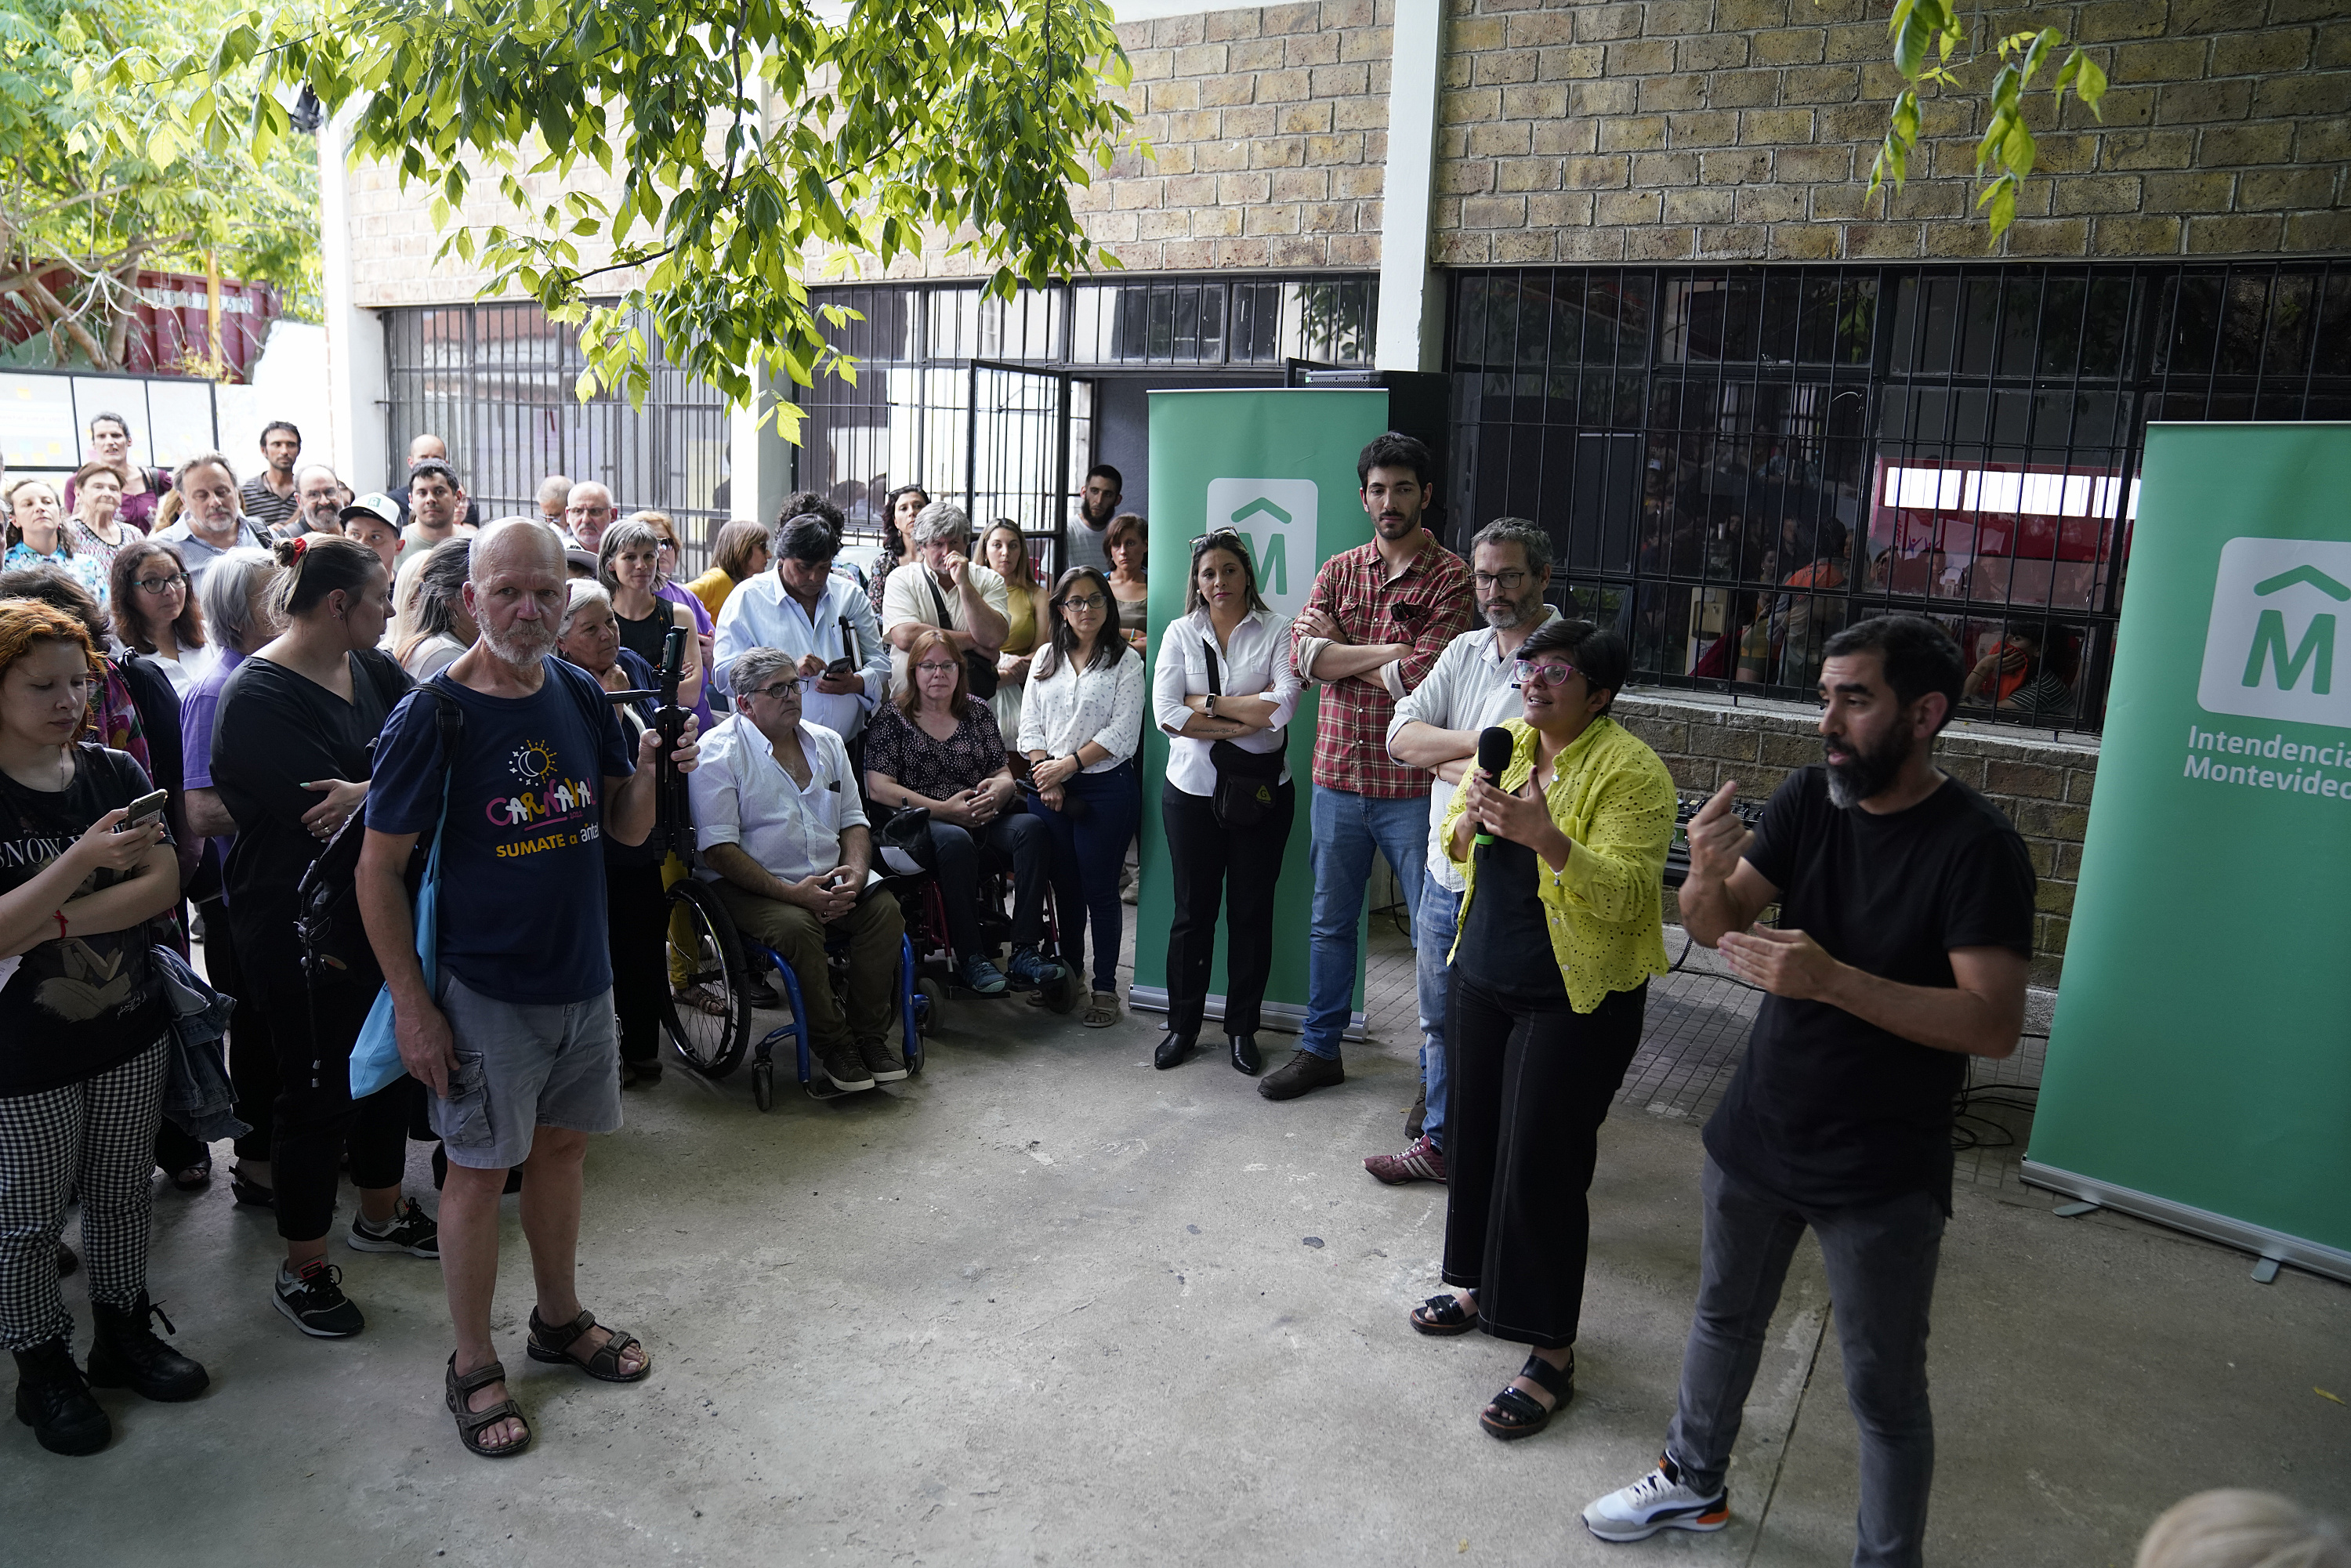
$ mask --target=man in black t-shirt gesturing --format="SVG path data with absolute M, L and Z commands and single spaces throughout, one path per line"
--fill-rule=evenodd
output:
M 1584 1510 L 1586 1526 L 1603 1541 L 1637 1541 L 1667 1528 L 1710 1531 L 1729 1521 L 1726 1469 L 1794 1246 L 1809 1225 L 1821 1245 L 1861 1448 L 1855 1568 L 1920 1564 L 1934 1457 L 1927 1375 L 1928 1315 L 1942 1231 L 1950 1212 L 1952 1113 L 1970 1057 L 2006 1058 L 2020 1040 L 2035 883 L 2022 840 L 1995 806 L 1932 766 L 1932 741 L 1957 705 L 1965 666 L 1945 632 L 1917 616 L 1879 616 L 1831 637 L 1820 677 L 1825 765 L 1801 768 L 1775 791 L 1752 834 L 1730 810 L 1737 781 L 1726 784 L 1689 826 L 1690 865 L 1679 908 L 1693 938 L 1720 949 L 1735 973 L 1767 991 L 1746 1056 L 1706 1133 L 1701 1285 L 1666 1451 L 1653 1472 Z M 1772 902 L 1782 911 L 1777 930 L 1751 925 Z

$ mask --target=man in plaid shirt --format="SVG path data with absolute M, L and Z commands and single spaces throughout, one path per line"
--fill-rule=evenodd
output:
M 1343 1081 L 1340 1046 L 1352 1009 L 1358 959 L 1356 935 L 1374 848 L 1396 873 L 1410 914 L 1416 914 L 1425 861 L 1427 777 L 1390 758 L 1384 740 L 1395 701 L 1420 682 L 1452 639 L 1468 628 L 1473 610 L 1468 568 L 1421 526 L 1434 476 L 1434 460 L 1422 442 L 1390 431 L 1365 446 L 1357 463 L 1362 499 L 1375 526 L 1374 540 L 1325 560 L 1292 633 L 1299 674 L 1322 683 L 1311 777 L 1311 854 L 1315 882 L 1311 924 L 1309 1010 L 1299 1052 L 1259 1085 L 1265 1097 L 1283 1101 Z

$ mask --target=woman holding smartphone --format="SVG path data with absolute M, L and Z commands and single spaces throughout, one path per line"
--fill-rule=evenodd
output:
M 170 1009 L 152 962 L 150 924 L 179 901 L 178 861 L 162 828 L 161 798 L 128 755 L 81 740 L 98 654 L 77 618 L 38 601 L 0 601 L 0 1335 L 19 1368 L 16 1410 L 44 1448 L 73 1456 L 95 1452 L 110 1439 L 111 1423 L 89 1386 L 130 1386 L 152 1400 L 193 1399 L 209 1382 L 204 1370 L 153 1336 L 146 1278 L 152 1217 L 152 1150 L 168 1066 Z M 74 1323 L 58 1291 L 57 1247 L 68 1198 L 78 1188 L 96 1342 L 86 1375 L 72 1355 Z

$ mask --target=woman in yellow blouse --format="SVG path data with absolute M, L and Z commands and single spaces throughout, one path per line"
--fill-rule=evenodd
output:
M 1040 641 L 1050 641 L 1050 629 L 1040 637 L 1040 627 L 1050 628 L 1047 590 L 1038 582 L 1023 532 L 1011 518 L 998 517 L 980 537 L 975 557 L 1005 579 L 1008 593 L 1007 618 L 1009 630 L 998 657 L 998 687 L 989 705 L 1004 736 L 1018 737 L 1023 698 L 1034 652 Z
M 1583 1294 L 1597 1132 L 1640 1040 L 1648 977 L 1668 970 L 1662 940 L 1661 875 L 1677 815 L 1676 786 L 1656 753 L 1607 716 L 1631 663 L 1624 638 L 1581 621 L 1557 621 L 1533 633 L 1520 648 L 1516 668 L 1525 717 L 1508 721 L 1514 754 L 1498 781 L 1473 767 L 1456 793 L 1446 825 L 1447 852 L 1467 876 L 1452 962 L 1447 1136 L 1448 1215 L 1442 1278 L 1452 1288 L 1413 1310 L 1413 1326 L 1426 1333 L 1484 1333 L 1532 1348 L 1521 1373 L 1481 1411 L 1480 1426 L 1504 1440 L 1537 1433 L 1573 1392 L 1573 1353 Z

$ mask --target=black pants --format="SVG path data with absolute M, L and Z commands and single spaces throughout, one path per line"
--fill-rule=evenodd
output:
M 948 939 L 958 961 L 986 956 L 979 923 L 979 878 L 983 865 L 995 869 L 1008 864 L 1014 876 L 1014 906 L 1010 936 L 1014 946 L 1039 944 L 1042 936 L 1042 908 L 1051 864 L 1052 840 L 1044 822 L 1022 810 L 997 818 L 977 832 L 932 818 L 927 827 L 935 859 L 935 873 L 949 929 Z
M 608 944 L 622 1060 L 635 1064 L 657 1061 L 667 977 L 668 904 L 660 864 L 615 864 L 608 858 L 605 873 L 608 899 Z
M 351 1181 L 361 1189 L 398 1186 L 405 1169 L 405 1143 L 417 1082 L 407 1076 L 355 1103 L 350 1095 L 350 1058 L 356 1037 L 374 999 L 372 990 L 330 983 L 310 990 L 298 973 L 262 976 L 259 989 L 277 1056 L 279 1088 L 276 1104 L 272 1171 L 278 1232 L 287 1240 L 306 1241 L 325 1237 L 334 1219 L 340 1168 L 348 1144 Z
M 1227 982 L 1223 1024 L 1227 1035 L 1250 1034 L 1259 1028 L 1261 1004 L 1271 965 L 1274 904 L 1277 884 L 1294 815 L 1296 789 L 1289 781 L 1277 786 L 1273 808 L 1259 826 L 1229 831 L 1217 823 L 1211 798 L 1192 795 L 1163 781 L 1162 811 L 1170 860 L 1173 907 L 1166 961 L 1169 1030 L 1194 1039 L 1201 1028 L 1211 976 L 1220 902 L 1227 920 Z
M 1545 1349 L 1571 1345 L 1577 1336 L 1589 1239 L 1588 1191 L 1596 1164 L 1596 1134 L 1640 1041 L 1646 987 L 1610 993 L 1589 1015 L 1573 1013 L 1564 995 L 1538 1002 L 1499 992 L 1467 977 L 1456 964 L 1449 1000 L 1447 1048 L 1449 1102 L 1446 1129 L 1448 1209 L 1442 1278 L 1447 1284 L 1475 1290 L 1484 1333 Z

